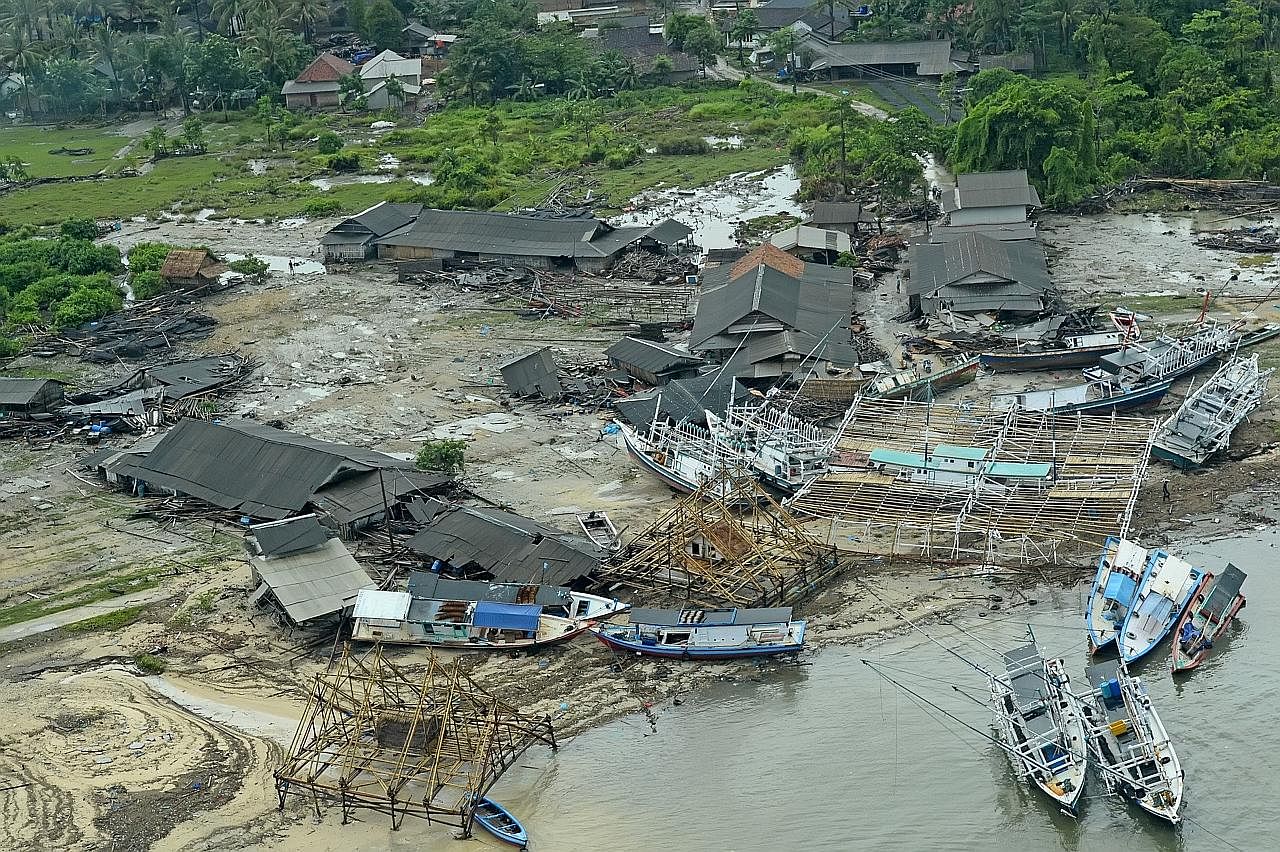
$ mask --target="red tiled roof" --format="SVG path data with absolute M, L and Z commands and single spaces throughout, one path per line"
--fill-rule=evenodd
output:
M 294 78 L 296 82 L 334 82 L 354 71 L 354 66 L 345 60 L 328 53 L 323 53 L 318 56 L 300 73 Z
M 729 278 L 735 279 L 751 269 L 761 265 L 767 266 L 794 278 L 803 274 L 805 267 L 804 262 L 774 246 L 769 243 L 765 243 L 743 257 L 731 268 Z

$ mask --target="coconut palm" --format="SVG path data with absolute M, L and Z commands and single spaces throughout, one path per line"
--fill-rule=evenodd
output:
M 244 29 L 247 10 L 246 0 L 211 0 L 211 14 L 219 29 L 229 36 L 237 35 Z
M 43 35 L 41 20 L 52 11 L 51 7 L 46 7 L 42 0 L 6 0 L 2 21 L 6 30 L 16 29 L 25 37 L 25 41 L 29 43 L 41 40 Z
M 284 69 L 291 67 L 296 55 L 296 43 L 290 32 L 279 24 L 260 19 L 248 33 L 245 39 L 258 68 L 273 83 L 279 84 L 286 75 Z
M 94 55 L 100 62 L 105 64 L 111 71 L 110 77 L 117 101 L 121 101 L 120 57 L 123 50 L 122 41 L 117 32 L 107 25 L 103 25 L 95 28 L 93 32 L 91 42 Z
M 51 22 L 49 42 L 62 54 L 74 59 L 79 59 L 82 52 L 82 31 L 73 17 L 66 15 L 59 15 Z
M 37 45 L 24 37 L 24 33 L 16 28 L 7 30 L 0 44 L 0 59 L 9 67 L 21 74 L 23 78 L 23 88 L 29 117 L 33 114 L 32 91 L 36 80 L 43 67 L 43 57 Z
M 293 0 L 290 9 L 290 16 L 302 30 L 304 41 L 310 44 L 314 36 L 315 27 L 318 22 L 327 23 L 329 10 L 328 0 Z

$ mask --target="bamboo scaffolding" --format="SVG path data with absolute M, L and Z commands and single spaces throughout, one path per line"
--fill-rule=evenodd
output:
M 835 470 L 806 485 L 787 505 L 795 514 L 830 521 L 830 543 L 844 550 L 999 564 L 1053 561 L 1095 551 L 1107 537 L 1127 529 L 1139 487 L 1146 474 L 1153 424 L 1142 418 L 1059 416 L 1036 412 L 979 410 L 962 406 L 859 398 L 850 409 L 835 445 L 842 458 L 861 459 L 877 448 L 927 454 L 941 444 L 984 448 L 990 462 L 1049 463 L 1051 472 L 1048 478 L 998 481 L 983 472 L 962 482 L 920 481 L 876 470 Z
M 813 589 L 836 566 L 833 554 L 816 540 L 743 469 L 724 468 L 628 543 L 601 568 L 602 580 L 707 606 L 733 605 L 763 607 L 794 601 Z
M 536 719 L 489 695 L 461 670 L 459 661 L 446 665 L 432 655 L 420 680 L 414 680 L 384 657 L 380 645 L 359 658 L 347 647 L 333 670 L 315 676 L 304 713 L 286 758 L 274 775 L 281 811 L 290 791 L 309 791 L 319 817 L 320 799 L 336 800 L 342 808 L 344 824 L 361 808 L 389 814 L 393 829 L 398 829 L 407 815 L 470 830 L 475 804 L 528 747 L 538 742 L 557 748 L 550 716 Z

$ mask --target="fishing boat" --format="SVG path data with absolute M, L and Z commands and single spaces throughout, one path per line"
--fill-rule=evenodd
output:
M 774 608 L 686 609 L 633 609 L 627 625 L 604 625 L 591 628 L 591 632 L 604 644 L 614 650 L 650 656 L 686 659 L 721 660 L 797 653 L 804 645 L 805 621 L 792 619 L 791 607 Z
M 1069 683 L 1062 660 L 1046 661 L 1033 641 L 1003 655 L 1005 668 L 1003 673 L 993 673 L 990 678 L 991 703 L 1002 740 L 1015 771 L 1048 796 L 1067 814 L 1074 816 L 1085 785 L 1087 762 L 1085 733 L 1082 719 L 1071 700 Z
M 835 435 L 766 401 L 762 404 L 742 404 L 729 406 L 723 419 L 708 410 L 706 416 L 713 439 L 728 457 L 738 460 L 767 486 L 786 494 L 797 492 L 803 485 L 825 473 L 834 450 Z
M 1157 406 L 1172 387 L 1173 380 L 1164 380 L 1147 384 L 1137 388 L 1126 389 L 1112 381 L 1093 381 L 1073 386 L 999 395 L 994 398 L 993 406 L 998 409 L 1016 408 L 1028 411 L 1040 411 L 1059 415 L 1080 414 L 1102 414 L 1119 411 L 1135 410 Z
M 1093 366 L 1104 356 L 1118 351 L 1125 343 L 1129 336 L 1125 331 L 1106 331 L 1074 335 L 1064 338 L 1056 345 L 1049 346 L 1034 344 L 1016 351 L 982 353 L 979 357 L 981 367 L 997 372 L 1036 371 Z
M 616 550 L 619 544 L 619 531 L 605 511 L 593 511 L 586 513 L 578 513 L 576 518 L 585 535 L 598 546 L 607 550 Z
M 675 424 L 656 421 L 643 434 L 623 422 L 617 422 L 626 448 L 641 465 L 678 492 L 691 493 L 713 478 L 729 463 L 708 430 L 698 425 L 687 422 Z
M 1147 561 L 1147 567 L 1137 587 L 1132 604 L 1128 609 L 1117 640 L 1121 658 L 1127 664 L 1133 663 L 1154 649 L 1170 632 L 1189 602 L 1204 572 L 1186 561 L 1159 549 Z
M 1172 670 L 1175 675 L 1196 668 L 1225 633 L 1240 609 L 1246 605 L 1245 597 L 1239 592 L 1247 575 L 1231 563 L 1219 577 L 1206 572 L 1192 597 L 1191 602 L 1174 632 L 1172 655 Z
M 911 369 L 881 377 L 870 382 L 863 388 L 862 395 L 874 398 L 922 400 L 931 399 L 939 391 L 970 383 L 976 379 L 980 358 L 973 357 L 935 372 L 931 360 L 925 360 L 919 365 Z
M 1164 334 L 1147 343 L 1138 342 L 1126 345 L 1116 352 L 1102 357 L 1096 366 L 1084 370 L 1084 377 L 1090 381 L 1110 381 L 1125 389 L 1134 388 L 1156 381 L 1173 380 L 1194 373 L 1219 357 L 1235 349 L 1241 339 L 1234 326 L 1206 320 L 1197 325 L 1191 333 L 1181 337 Z
M 528 835 L 522 824 L 502 805 L 486 797 L 478 799 L 473 810 L 474 820 L 490 834 L 503 841 L 523 849 L 527 847 Z
M 1085 612 L 1085 622 L 1090 655 L 1114 644 L 1136 594 L 1138 584 L 1142 580 L 1150 554 L 1148 550 L 1132 542 L 1112 536 L 1106 539 Z
M 1229 445 L 1232 433 L 1262 402 L 1272 370 L 1260 370 L 1258 354 L 1245 358 L 1235 358 L 1220 368 L 1213 376 L 1187 397 L 1179 408 L 1158 427 L 1151 451 L 1153 456 L 1183 469 L 1199 468 Z
M 1149 813 L 1176 825 L 1182 820 L 1179 814 L 1183 795 L 1183 772 L 1169 736 L 1140 678 L 1131 676 L 1120 662 L 1111 660 L 1089 666 L 1085 672 L 1094 690 L 1079 698 L 1078 704 L 1085 723 L 1090 751 L 1109 792 L 1137 805 Z

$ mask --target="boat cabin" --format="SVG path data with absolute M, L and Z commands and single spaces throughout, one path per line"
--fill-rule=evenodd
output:
M 870 464 L 887 473 L 893 473 L 915 483 L 967 485 L 981 478 L 984 482 L 1008 485 L 1030 482 L 1038 484 L 1048 480 L 1052 472 L 1051 463 L 1001 462 L 987 460 L 989 450 L 977 447 L 939 444 L 921 453 L 875 448 L 868 456 Z
M 786 639 L 791 622 L 791 607 L 764 608 L 697 610 L 636 609 L 632 611 L 631 624 L 640 642 L 645 645 L 686 645 L 699 648 L 738 647 L 748 642 L 763 644 L 780 644 Z

